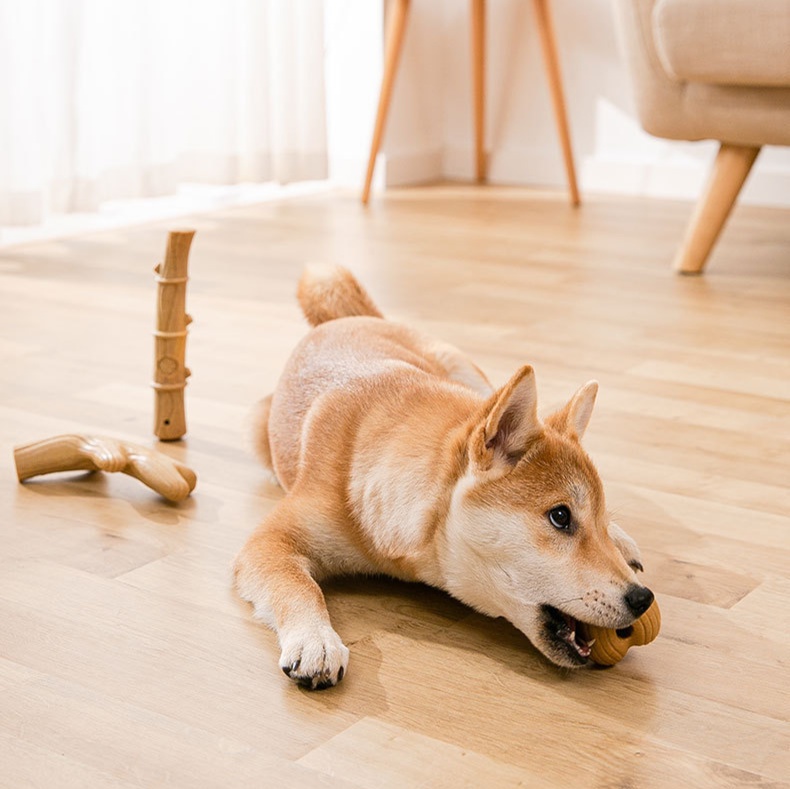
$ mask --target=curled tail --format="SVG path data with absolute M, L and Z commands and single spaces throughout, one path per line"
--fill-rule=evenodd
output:
M 311 264 L 306 269 L 299 282 L 297 293 L 298 300 L 305 316 L 312 326 L 343 317 L 360 316 L 383 317 L 365 290 L 348 270 L 340 266 L 315 264 Z

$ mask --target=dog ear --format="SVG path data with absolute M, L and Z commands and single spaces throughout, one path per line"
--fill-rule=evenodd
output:
M 558 430 L 580 441 L 590 421 L 598 390 L 598 382 L 593 380 L 582 386 L 562 409 L 547 419 L 548 424 Z
M 527 451 L 529 443 L 541 433 L 542 427 L 537 415 L 537 393 L 534 372 L 531 366 L 524 366 L 499 390 L 491 397 L 485 408 L 483 422 L 474 433 L 472 439 L 472 455 L 479 469 L 486 471 L 495 466 L 513 467 Z

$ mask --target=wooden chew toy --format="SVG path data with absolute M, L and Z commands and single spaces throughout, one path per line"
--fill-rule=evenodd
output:
M 585 639 L 589 640 L 595 638 L 590 657 L 593 662 L 606 666 L 614 665 L 622 659 L 631 646 L 641 646 L 652 642 L 658 635 L 661 623 L 661 617 L 658 605 L 655 600 L 645 613 L 629 627 L 615 630 L 584 624 Z
M 190 371 L 185 366 L 187 327 L 193 320 L 185 311 L 188 256 L 195 230 L 171 231 L 168 236 L 164 261 L 155 267 L 158 285 L 157 304 L 157 321 L 155 334 L 155 361 L 154 374 L 155 406 L 154 433 L 161 440 L 177 440 L 186 433 L 184 390 Z
M 195 487 L 197 479 L 195 473 L 191 469 L 163 454 L 132 443 L 109 438 L 69 434 L 14 447 L 14 456 L 19 482 L 35 476 L 57 472 L 75 470 L 90 471 L 121 472 L 136 478 L 165 498 L 175 502 L 185 499 Z

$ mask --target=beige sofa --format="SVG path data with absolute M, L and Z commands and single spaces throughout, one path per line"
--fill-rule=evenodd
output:
M 762 145 L 790 145 L 790 0 L 614 0 L 625 55 L 632 74 L 639 116 L 644 129 L 659 137 L 681 140 L 715 139 L 721 143 L 710 180 L 696 208 L 674 264 L 681 273 L 700 274 Z

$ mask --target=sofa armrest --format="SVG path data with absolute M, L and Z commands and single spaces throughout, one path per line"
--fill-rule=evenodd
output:
M 655 16 L 654 9 L 663 0 L 613 0 L 620 40 L 630 74 L 639 120 L 646 131 L 658 137 L 681 140 L 714 139 L 728 144 L 749 146 L 774 145 L 790 145 L 790 87 L 784 87 L 720 84 L 674 79 L 666 70 L 657 51 L 654 32 Z M 756 15 L 760 8 L 758 3 L 755 8 Z
M 680 110 L 683 90 L 683 84 L 670 78 L 663 66 L 656 49 L 652 29 L 652 16 L 656 0 L 613 0 L 619 37 L 630 75 L 639 118 L 644 129 L 655 136 L 673 139 L 685 139 L 675 117 Z

